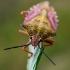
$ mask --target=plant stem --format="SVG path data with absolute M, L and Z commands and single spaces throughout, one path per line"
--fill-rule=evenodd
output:
M 29 51 L 33 53 L 33 56 L 28 59 L 27 66 L 27 70 L 36 70 L 37 68 L 37 66 L 41 57 L 42 53 L 42 51 L 38 48 L 40 47 L 42 47 L 42 43 L 41 42 L 39 47 L 37 45 L 35 49 L 34 48 L 32 45 L 29 45 Z M 29 53 L 28 56 L 30 55 Z

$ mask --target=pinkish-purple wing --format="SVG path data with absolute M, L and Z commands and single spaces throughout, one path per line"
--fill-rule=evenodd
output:
M 57 25 L 58 27 L 58 23 L 57 19 L 56 14 L 54 14 L 53 10 L 52 12 L 48 12 L 48 18 L 52 28 L 56 33 Z
M 39 14 L 40 14 L 41 10 L 38 6 L 36 7 L 30 11 L 26 17 L 24 22 L 28 22 L 29 21 L 33 18 Z

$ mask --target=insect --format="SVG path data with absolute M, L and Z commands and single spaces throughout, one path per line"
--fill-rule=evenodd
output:
M 22 47 L 22 49 L 28 53 L 32 54 L 29 56 L 29 58 L 33 56 L 33 53 L 27 50 L 26 49 L 28 45 L 32 44 L 32 47 L 33 45 L 35 50 L 36 46 L 39 46 L 40 42 L 44 43 L 46 43 L 42 45 L 45 46 L 52 46 L 53 45 L 55 41 L 50 39 L 55 36 L 56 36 L 56 30 L 58 25 L 58 21 L 57 16 L 54 10 L 54 9 L 51 4 L 47 1 L 44 2 L 40 3 L 32 7 L 27 11 L 22 11 L 21 14 L 24 18 L 24 22 L 20 25 L 23 27 L 24 31 L 23 30 L 19 30 L 19 32 L 30 36 L 31 41 L 24 45 L 18 46 L 13 47 L 4 49 L 5 50 L 13 48 Z M 54 64 L 51 59 L 47 57 L 50 61 Z M 41 49 L 40 46 L 39 48 Z
M 24 32 L 23 30 L 20 30 L 18 31 L 24 34 L 26 34 L 30 36 L 31 41 L 26 44 L 32 44 L 32 47 L 33 45 L 35 49 L 37 45 L 39 45 L 40 42 L 44 42 L 47 43 L 42 46 L 52 46 L 53 45 L 55 41 L 50 39 L 55 36 L 56 36 L 56 31 L 58 24 L 58 20 L 57 15 L 54 10 L 53 6 L 47 1 L 44 2 L 40 3 L 35 6 L 31 7 L 28 11 L 22 11 L 21 14 L 24 18 L 24 21 L 22 25 L 20 25 L 24 28 Z M 32 55 L 28 57 L 30 57 L 34 54 L 33 53 L 26 50 L 24 49 L 28 46 L 26 46 L 22 48 L 23 50 L 31 54 Z

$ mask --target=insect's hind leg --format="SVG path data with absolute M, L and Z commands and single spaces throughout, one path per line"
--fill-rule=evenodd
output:
M 53 45 L 55 41 L 54 40 L 46 39 L 42 42 L 44 42 L 47 43 L 42 45 L 44 46 L 52 46 Z
M 28 45 L 27 46 L 23 46 L 22 49 L 23 50 L 28 53 L 32 55 L 28 56 L 28 58 L 32 57 L 33 55 L 33 53 L 27 50 L 26 49 Z M 26 43 L 30 45 L 32 43 L 30 42 L 28 43 Z
M 25 17 L 25 16 L 28 11 L 22 11 L 21 14 L 24 19 Z

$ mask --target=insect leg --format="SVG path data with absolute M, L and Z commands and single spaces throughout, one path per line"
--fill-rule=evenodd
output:
M 29 35 L 28 32 L 21 30 L 18 31 L 23 34 Z
M 27 50 L 26 51 L 27 46 L 23 46 L 22 49 L 23 50 L 28 53 L 32 55 L 28 56 L 28 58 L 32 57 L 33 53 Z M 31 44 L 31 42 L 30 42 L 26 44 Z
M 53 45 L 55 41 L 54 40 L 46 39 L 43 41 L 48 44 L 43 44 L 43 46 L 52 46 Z
M 24 19 L 25 17 L 25 16 L 28 11 L 22 11 L 21 14 Z

